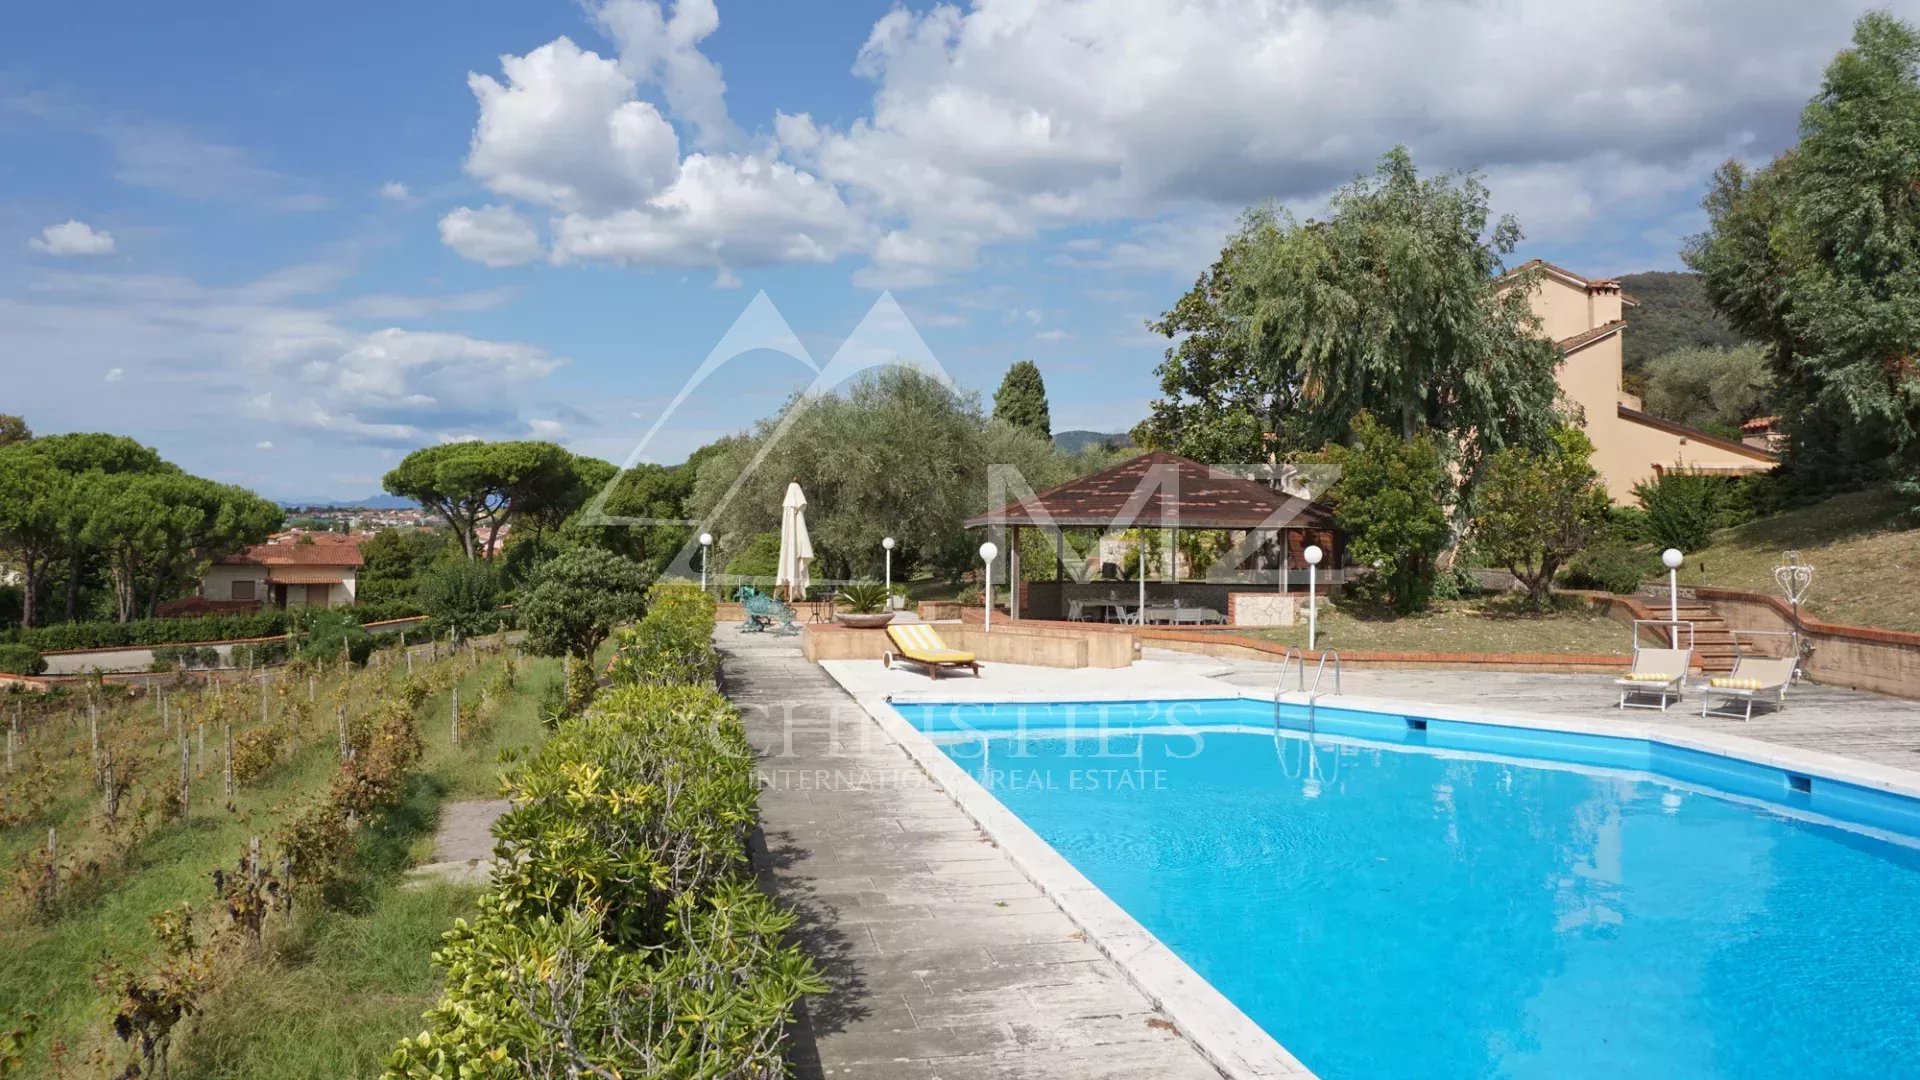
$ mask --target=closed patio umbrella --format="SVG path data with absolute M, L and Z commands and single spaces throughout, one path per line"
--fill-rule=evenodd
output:
M 810 582 L 809 569 L 814 555 L 804 517 L 805 497 L 797 482 L 791 482 L 782 504 L 781 533 L 776 585 L 787 587 L 787 597 L 790 602 L 798 595 L 803 595 Z

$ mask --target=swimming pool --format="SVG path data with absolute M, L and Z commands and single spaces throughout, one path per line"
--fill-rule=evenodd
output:
M 1318 1075 L 1333 1080 L 1385 1077 L 1827 1077 L 1920 1075 L 1920 844 L 1920 807 L 1881 792 L 1643 742 L 1318 710 L 1316 737 L 1274 729 L 1271 702 L 1232 700 L 1089 705 L 893 706 L 1075 867 Z

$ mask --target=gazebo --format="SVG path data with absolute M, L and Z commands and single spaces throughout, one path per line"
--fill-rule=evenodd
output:
M 1157 450 L 1050 489 L 1020 498 L 965 522 L 969 528 L 986 528 L 1009 555 L 1008 580 L 1015 582 L 1010 609 L 1013 618 L 1101 617 L 1088 609 L 1139 609 L 1142 591 L 1147 607 L 1211 613 L 1242 625 L 1291 621 L 1291 593 L 1307 589 L 1306 547 L 1318 545 L 1325 555 L 1318 569 L 1323 586 L 1344 583 L 1344 544 L 1329 508 L 1301 494 L 1287 492 L 1172 453 Z M 1131 532 L 1135 551 L 1146 547 L 1149 530 L 1164 534 L 1159 581 L 1139 581 L 1149 571 L 1144 556 L 1133 561 L 1135 577 L 1123 578 L 1123 565 L 1100 555 L 1115 545 L 1115 534 Z M 1220 530 L 1231 542 L 1224 554 L 1207 567 L 1189 566 L 1182 581 L 1179 537 L 1182 530 Z M 1020 536 L 1032 528 L 1051 535 L 1055 563 L 1053 580 L 1021 582 Z M 1066 541 L 1068 531 L 1094 531 L 1105 540 L 1089 559 L 1072 552 Z

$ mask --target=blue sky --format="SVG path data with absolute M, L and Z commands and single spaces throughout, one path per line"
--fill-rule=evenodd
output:
M 1763 160 L 1791 141 L 1796 114 L 1861 8 L 1771 0 L 1352 2 L 1086 0 L 1050 5 L 988 0 L 962 8 L 872 3 L 419 3 L 326 5 L 9 5 L 0 24 L 0 410 L 24 413 L 38 432 L 103 429 L 132 433 L 190 469 L 286 498 L 364 496 L 407 448 L 459 437 L 547 437 L 619 461 L 762 291 L 816 364 L 824 364 L 886 294 L 911 321 L 861 349 L 925 350 L 958 381 L 989 395 L 1010 362 L 1035 359 L 1048 380 L 1057 428 L 1123 429 L 1143 415 L 1162 343 L 1140 328 L 1192 282 L 1241 207 L 1269 197 L 1311 214 L 1331 188 L 1403 141 L 1425 169 L 1479 167 L 1529 235 L 1523 250 L 1595 275 L 1674 267 L 1712 166 L 1730 156 Z M 665 462 L 769 412 L 815 374 L 790 356 L 760 349 L 724 366 L 665 421 L 644 457 Z

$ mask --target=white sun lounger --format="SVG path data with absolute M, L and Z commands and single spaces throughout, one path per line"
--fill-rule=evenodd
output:
M 1774 658 L 1740 657 L 1731 673 L 1711 678 L 1703 695 L 1701 716 L 1715 715 L 1738 716 L 1750 722 L 1754 704 L 1758 702 L 1778 707 L 1784 705 L 1784 695 L 1793 678 L 1797 660 L 1791 657 Z M 1718 706 L 1709 708 L 1713 696 L 1722 698 Z
M 1619 693 L 1619 707 L 1657 708 L 1664 712 L 1671 702 L 1680 699 L 1685 677 L 1691 662 L 1692 649 L 1666 649 L 1636 648 L 1628 674 L 1614 681 Z M 1631 699 L 1658 697 L 1658 705 Z

